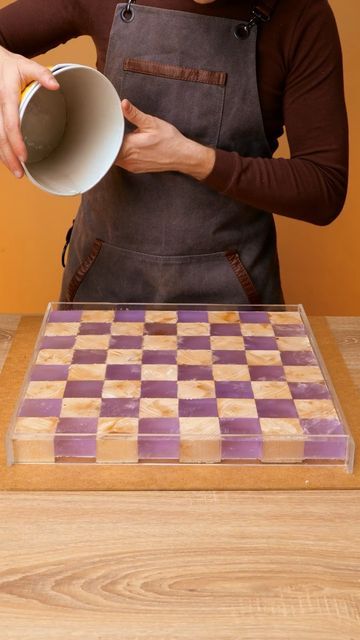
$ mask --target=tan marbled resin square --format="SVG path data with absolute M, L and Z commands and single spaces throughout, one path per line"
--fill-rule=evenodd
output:
M 104 380 L 106 371 L 106 365 L 98 364 L 74 364 L 69 367 L 69 374 L 68 379 L 71 381 L 76 380 L 80 381 L 95 380 Z
M 274 331 L 273 327 L 269 324 L 265 323 L 242 323 L 241 326 L 241 332 L 243 336 L 253 336 L 274 337 Z
M 210 341 L 212 350 L 244 350 L 244 341 L 242 337 L 234 336 L 211 336 Z
M 144 323 L 140 323 L 132 322 L 128 323 L 124 322 L 114 322 L 111 327 L 111 335 L 134 336 L 142 336 L 144 331 Z
M 220 418 L 257 418 L 258 416 L 255 400 L 250 399 L 219 398 L 221 399 L 217 399 L 218 414 Z
M 308 336 L 299 336 L 297 337 L 281 337 L 277 338 L 278 347 L 280 351 L 304 351 L 311 350 L 311 345 Z
M 295 404 L 298 414 L 301 419 L 329 419 L 338 418 L 337 413 L 332 401 L 327 399 L 316 399 L 312 400 L 306 399 L 308 400 L 295 400 Z
M 304 455 L 304 435 L 299 420 L 295 419 L 267 418 L 262 418 L 260 421 L 263 438 L 263 445 L 262 462 L 302 462 Z
M 149 335 L 145 335 L 143 341 L 143 350 L 177 350 L 177 336 L 163 336 Z
M 110 437 L 97 438 L 96 445 L 96 458 L 98 463 L 138 463 L 138 442 L 136 437 L 125 436 L 120 438 Z
M 58 422 L 58 417 L 21 417 L 16 420 L 14 432 L 15 435 L 20 434 L 31 434 L 35 436 L 44 435 L 51 435 L 55 434 Z
M 174 398 L 140 398 L 140 418 L 173 417 L 178 417 L 178 399 Z
M 215 418 L 180 418 L 180 462 L 184 463 L 188 462 L 190 463 L 221 462 L 221 440 L 219 419 Z
M 213 365 L 213 377 L 215 381 L 250 381 L 250 373 L 248 367 L 245 365 Z
M 30 399 L 59 398 L 63 397 L 66 384 L 66 381 L 31 381 L 27 388 L 25 397 Z
M 82 313 L 82 319 L 81 317 L 82 322 L 101 323 L 109 323 L 113 322 L 115 315 L 115 311 L 111 310 L 106 311 L 104 310 L 84 310 Z
M 62 365 L 66 365 L 71 364 L 73 356 L 73 349 L 43 349 L 39 351 L 36 361 L 36 364 L 40 364 L 55 365 L 57 364 Z
M 209 323 L 240 323 L 239 313 L 234 311 L 208 311 L 208 317 Z
M 178 370 L 177 365 L 141 365 L 141 380 L 153 380 L 176 381 L 178 376 Z
M 54 438 L 32 439 L 29 436 L 16 439 L 13 439 L 13 447 L 14 463 L 55 463 L 54 444 Z
M 107 364 L 141 364 L 142 360 L 142 351 L 134 349 L 109 349 L 107 353 Z
M 292 395 L 289 387 L 286 382 L 278 381 L 255 381 L 251 382 L 255 400 L 256 399 L 292 399 Z
M 170 323 L 172 324 L 177 322 L 177 311 L 155 310 L 147 310 L 145 314 L 145 323 Z
M 101 400 L 97 398 L 67 398 L 63 400 L 61 410 L 60 417 L 64 418 L 69 417 L 98 417 L 100 412 Z
M 80 350 L 84 349 L 93 350 L 106 350 L 109 346 L 110 339 L 110 335 L 81 335 L 76 338 L 75 343 L 75 347 L 73 348 Z
M 268 314 L 272 324 L 303 324 L 302 318 L 299 312 L 269 312 Z
M 75 323 L 67 322 L 65 323 L 56 322 L 52 323 L 49 323 L 46 325 L 44 335 L 48 337 L 61 336 L 73 336 L 77 335 L 78 331 L 79 331 L 80 323 Z
M 212 366 L 212 354 L 210 350 L 203 350 L 190 350 L 177 350 L 177 365 L 195 365 Z
M 212 398 L 216 398 L 215 383 L 212 381 L 178 381 L 178 397 L 181 399 L 191 399 Z
M 319 367 L 315 366 L 285 366 L 284 368 L 286 380 L 289 382 L 324 382 L 324 378 Z
M 180 321 L 177 325 L 177 336 L 209 336 L 210 334 L 210 325 L 207 323 L 182 323 Z
M 102 392 L 102 398 L 139 398 L 141 391 L 141 382 L 137 380 L 129 380 L 119 381 L 105 380 Z
M 247 362 L 249 366 L 282 366 L 281 356 L 278 351 L 264 350 L 246 350 L 246 356 Z
M 41 349 L 38 354 L 36 360 L 36 364 L 70 364 L 73 358 L 74 353 L 72 349 Z
M 105 417 L 107 418 L 99 418 L 98 422 L 97 437 L 116 436 L 137 436 L 138 432 L 138 426 L 139 422 L 138 418 L 125 417 L 119 418 Z

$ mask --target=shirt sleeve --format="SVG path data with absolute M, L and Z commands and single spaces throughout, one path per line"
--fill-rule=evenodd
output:
M 88 32 L 86 17 L 81 9 L 81 4 L 73 0 L 18 0 L 0 10 L 0 45 L 13 52 L 32 58 L 72 39 Z
M 342 209 L 346 197 L 348 174 L 348 129 L 344 93 L 341 46 L 334 17 L 327 0 L 309 0 L 289 37 L 290 44 L 287 54 L 287 70 L 283 101 L 284 122 L 290 147 L 291 158 L 255 158 L 243 157 L 235 152 L 217 150 L 214 169 L 204 182 L 210 187 L 234 199 L 260 209 L 320 225 L 326 225 L 336 218 Z

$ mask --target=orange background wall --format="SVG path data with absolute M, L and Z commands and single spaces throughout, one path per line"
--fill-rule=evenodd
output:
M 343 47 L 346 92 L 351 136 L 351 167 L 349 191 L 345 208 L 339 219 L 329 227 L 322 228 L 278 217 L 279 249 L 285 295 L 288 303 L 303 303 L 308 314 L 351 315 L 360 315 L 360 210 L 360 181 L 357 175 L 360 170 L 360 130 L 359 123 L 360 101 L 359 62 L 360 53 L 358 27 L 360 16 L 359 0 L 330 0 L 337 20 Z M 18 181 L 1 166 L 0 171 L 0 194 L 1 227 L 0 240 L 0 312 L 43 312 L 48 301 L 58 299 L 61 274 L 60 257 L 66 231 L 70 225 L 79 204 L 79 198 L 60 198 L 49 195 L 36 188 L 25 179 Z M 79 38 L 36 59 L 44 64 L 49 65 L 59 62 L 76 62 L 95 65 L 95 50 L 90 38 Z M 285 138 L 277 155 L 288 155 Z M 0 7 L 10 4 L 8 0 L 0 0 Z

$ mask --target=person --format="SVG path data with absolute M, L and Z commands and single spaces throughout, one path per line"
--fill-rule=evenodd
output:
M 0 133 L 0 158 L 15 175 L 22 177 L 21 159 L 26 159 L 26 150 L 19 131 L 17 104 L 19 91 L 31 80 L 37 80 L 50 91 L 59 89 L 49 70 L 29 59 L 75 37 L 86 34 L 93 38 L 97 51 L 97 66 L 116 86 L 128 125 L 119 158 L 102 181 L 82 197 L 72 234 L 61 294 L 62 301 L 251 303 L 274 304 L 283 301 L 273 213 L 319 225 L 329 224 L 340 214 L 346 194 L 348 167 L 348 137 L 343 85 L 341 49 L 334 17 L 327 0 L 141 0 L 118 4 L 116 0 L 17 0 L 0 11 L 0 80 L 1 92 Z M 285 126 L 291 153 L 290 159 L 272 157 Z

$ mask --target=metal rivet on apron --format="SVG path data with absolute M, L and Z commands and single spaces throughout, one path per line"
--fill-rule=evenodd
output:
M 121 18 L 125 23 L 129 23 L 134 20 L 135 14 L 132 4 L 136 0 L 128 0 L 126 7 L 124 7 L 121 11 L 120 16 L 121 14 Z
M 248 24 L 238 24 L 234 29 L 234 34 L 237 39 L 241 39 L 242 40 L 247 39 L 250 35 L 250 30 L 251 30 Z

